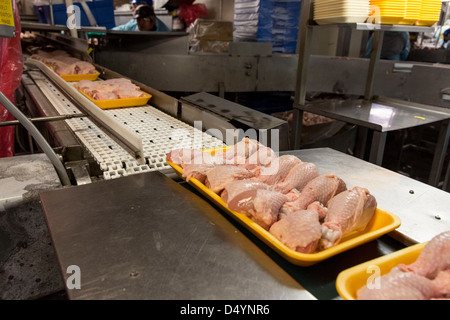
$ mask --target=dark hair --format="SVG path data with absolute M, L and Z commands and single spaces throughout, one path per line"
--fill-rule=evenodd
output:
M 152 7 L 148 5 L 144 4 L 142 4 L 137 7 L 134 14 L 135 19 L 144 18 L 150 18 L 155 19 L 156 17 L 156 15 Z

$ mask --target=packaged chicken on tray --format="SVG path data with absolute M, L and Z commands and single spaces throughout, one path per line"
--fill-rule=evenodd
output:
M 179 175 L 216 203 L 253 233 L 292 263 L 305 266 L 314 264 L 336 254 L 372 240 L 400 226 L 400 221 L 397 217 L 378 208 L 376 199 L 367 188 L 358 186 L 348 188 L 344 180 L 332 173 L 320 174 L 316 164 L 303 161 L 292 155 L 277 156 L 274 151 L 255 140 L 245 138 L 233 146 L 206 151 L 187 149 L 176 149 L 169 152 L 166 159 Z
M 151 97 L 151 95 L 139 89 L 140 87 L 132 83 L 129 79 L 121 78 L 116 78 L 103 81 L 97 81 L 83 80 L 73 85 L 90 100 L 102 109 L 106 109 L 124 107 L 129 107 L 145 105 Z
M 450 230 L 434 236 L 429 242 L 417 244 L 356 266 L 343 271 L 337 276 L 336 287 L 339 293 L 344 299 L 353 300 L 417 300 L 450 299 Z
M 94 65 L 86 61 L 83 61 L 70 55 L 70 54 L 65 51 L 61 50 L 44 51 L 46 50 L 38 50 L 28 58 L 43 62 L 65 80 L 70 82 L 84 80 L 96 80 L 100 73 L 96 69 Z

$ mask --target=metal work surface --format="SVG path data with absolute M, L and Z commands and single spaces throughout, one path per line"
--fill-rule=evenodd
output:
M 434 236 L 444 231 L 450 230 L 450 194 L 444 191 L 359 159 L 328 148 L 319 148 L 283 152 L 279 154 L 292 154 L 304 161 L 316 164 L 321 174 L 334 173 L 345 181 L 348 188 L 355 186 L 365 187 L 376 197 L 379 207 L 400 217 L 402 225 L 392 233 L 395 238 L 407 244 L 429 241 Z
M 141 174 L 59 190 L 41 193 L 41 201 L 65 281 L 70 276 L 66 272 L 68 266 L 75 265 L 81 269 L 81 289 L 66 290 L 70 299 L 293 299 L 313 299 L 315 298 L 235 227 L 211 205 L 160 172 L 149 172 Z
M 49 294 L 62 290 L 64 286 L 60 274 L 57 261 L 39 199 L 39 192 L 62 188 L 61 182 L 53 165 L 44 153 L 2 158 L 0 160 L 0 300 L 22 300 L 37 299 Z
M 412 103 L 404 102 L 404 104 L 399 104 L 391 102 L 379 101 L 372 102 L 359 99 L 348 99 L 344 100 L 329 100 L 310 103 L 298 107 L 304 110 L 343 121 L 363 126 L 375 130 L 384 132 L 398 130 L 445 120 L 450 118 L 450 111 L 447 109 L 428 106 L 417 106 Z
M 382 165 L 387 132 L 397 130 L 405 129 L 437 122 L 441 122 L 439 133 L 436 143 L 434 156 L 429 177 L 429 184 L 433 186 L 437 186 L 441 175 L 450 137 L 450 129 L 449 125 L 450 117 L 450 111 L 445 108 L 430 106 L 409 102 L 402 101 L 394 99 L 380 98 L 374 101 L 368 101 L 360 99 L 352 98 L 350 99 L 328 100 L 309 103 L 302 105 L 297 104 L 296 106 L 301 112 L 307 111 L 342 121 L 358 125 L 367 130 L 373 130 L 373 135 L 370 148 L 369 161 L 378 165 Z M 295 133 L 296 143 L 296 149 L 300 141 L 301 129 L 302 125 L 297 125 Z M 359 141 L 360 148 L 365 149 L 365 141 Z M 360 157 L 365 153 L 356 151 L 355 154 Z

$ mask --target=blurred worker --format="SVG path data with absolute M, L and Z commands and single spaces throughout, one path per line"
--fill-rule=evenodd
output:
M 133 19 L 126 23 L 112 28 L 112 30 L 125 31 L 159 31 L 166 32 L 170 30 L 161 20 L 157 18 L 152 5 L 153 1 L 151 0 L 141 1 L 143 0 L 131 0 L 131 9 L 133 12 Z M 141 27 L 139 27 L 138 19 L 137 15 L 139 15 L 141 20 Z
M 450 50 L 450 28 L 447 29 L 447 30 L 443 32 L 443 47 L 447 49 L 448 50 Z
M 411 46 L 409 32 L 385 31 L 384 34 L 380 57 L 380 59 L 397 60 L 405 60 L 408 58 Z M 370 58 L 372 52 L 373 40 L 374 34 L 372 33 L 368 40 L 365 57 Z

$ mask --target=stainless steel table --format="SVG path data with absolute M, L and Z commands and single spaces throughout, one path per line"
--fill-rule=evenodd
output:
M 73 265 L 80 267 L 81 289 L 66 289 L 70 299 L 209 299 L 279 299 L 290 300 L 315 298 L 290 275 L 222 215 L 210 204 L 160 172 L 151 172 L 116 179 L 96 182 L 90 184 L 41 193 L 41 200 L 65 283 L 73 273 L 66 268 Z
M 368 130 L 372 130 L 373 134 L 369 158 L 369 162 L 381 165 L 383 158 L 387 132 L 404 129 L 436 122 L 441 122 L 439 137 L 436 143 L 435 152 L 432 165 L 429 176 L 429 184 L 433 186 L 437 186 L 442 171 L 450 136 L 450 129 L 449 125 L 450 115 L 450 110 L 443 108 L 423 105 L 415 103 L 391 99 L 383 98 L 373 101 L 367 101 L 362 99 L 353 98 L 344 100 L 340 99 L 319 101 L 312 102 L 297 106 L 300 111 L 299 115 L 300 119 L 296 128 L 296 137 L 301 137 L 301 122 L 302 112 L 306 111 L 325 116 L 334 119 L 357 125 Z M 355 154 L 358 154 L 361 158 L 365 152 L 356 150 Z M 365 146 L 364 138 L 360 145 Z M 300 143 L 299 139 L 296 139 L 296 144 Z M 297 145 L 296 149 L 301 146 Z
M 366 187 L 376 196 L 380 207 L 398 215 L 403 223 L 397 231 L 308 267 L 301 267 L 291 264 L 185 182 L 177 182 L 158 172 L 147 173 L 42 193 L 41 199 L 64 279 L 68 280 L 67 266 L 78 265 L 81 271 L 81 290 L 67 290 L 70 299 L 280 299 L 284 300 L 307 299 L 339 299 L 335 286 L 336 277 L 342 270 L 403 248 L 408 244 L 425 241 L 442 231 L 450 229 L 449 219 L 450 195 L 446 192 L 329 148 L 318 148 L 283 152 L 279 154 L 294 154 L 304 161 L 314 162 L 322 173 L 336 173 L 350 186 L 360 185 Z

